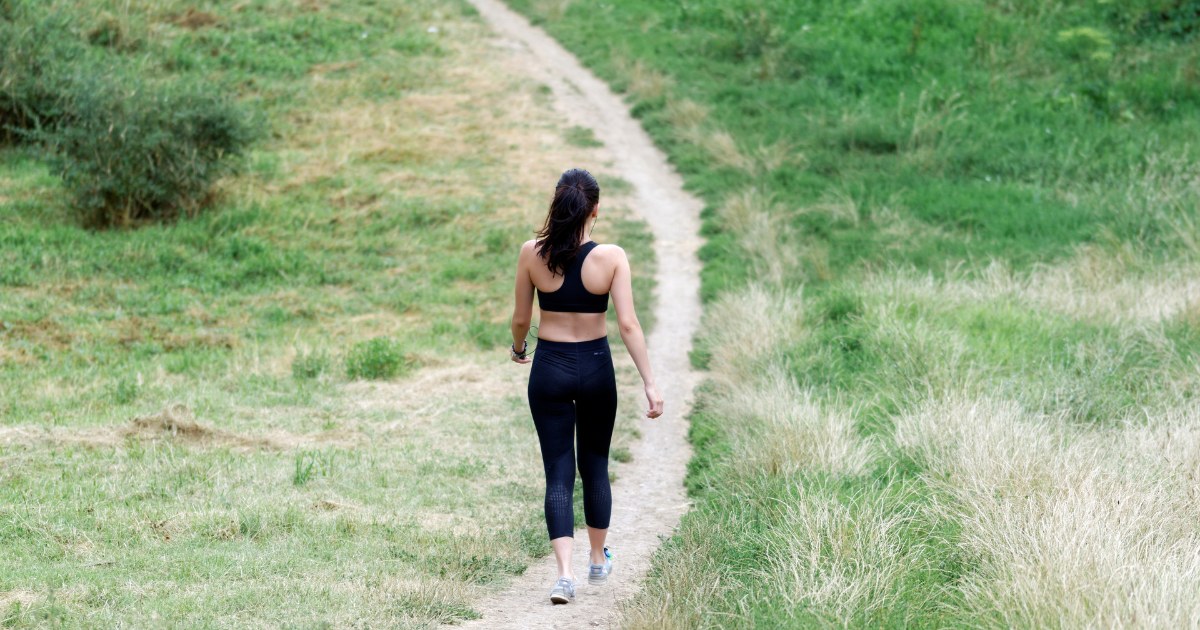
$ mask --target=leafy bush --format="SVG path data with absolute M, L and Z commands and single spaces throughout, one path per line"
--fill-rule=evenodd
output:
M 232 158 L 240 154 L 252 139 L 252 129 L 246 115 L 230 101 L 204 85 L 146 84 L 117 72 L 103 78 L 77 78 L 71 86 L 78 92 L 70 98 L 76 109 L 69 122 L 43 136 L 55 152 L 55 164 L 86 223 L 98 227 L 123 226 L 193 214 L 210 202 L 214 180 L 234 169 Z
M 70 17 L 46 12 L 19 0 L 6 0 L 0 21 L 0 140 L 7 142 L 40 142 L 48 148 L 84 221 L 95 227 L 123 226 L 193 214 L 211 200 L 213 182 L 234 168 L 235 160 L 253 138 L 253 128 L 246 113 L 211 85 L 143 81 L 127 59 L 86 44 L 70 27 Z
M 392 378 L 408 371 L 412 365 L 410 360 L 406 357 L 397 341 L 386 337 L 378 337 L 355 344 L 350 350 L 346 358 L 346 370 L 348 378 L 383 379 Z
M 0 18 L 0 141 L 11 143 L 30 140 L 28 131 L 51 128 L 64 119 L 72 108 L 68 100 L 72 92 L 68 87 L 70 80 L 68 69 L 70 59 L 82 59 L 84 54 L 78 42 L 71 37 L 63 22 L 53 15 L 32 23 L 7 19 L 20 14 L 9 13 Z

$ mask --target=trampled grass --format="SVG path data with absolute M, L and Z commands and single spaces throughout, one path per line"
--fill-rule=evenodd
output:
M 1187 3 L 866 2 L 574 3 L 554 9 L 522 0 L 514 2 L 628 96 L 650 132 L 706 203 L 703 295 L 709 305 L 695 360 L 711 372 L 691 421 L 696 454 L 687 480 L 697 505 L 656 558 L 649 586 L 624 612 L 627 627 L 1176 627 L 1200 621 L 1195 592 L 1194 438 L 1197 367 L 1197 139 L 1200 104 L 1194 7 Z
M 623 244 L 636 263 L 635 292 L 648 310 L 652 256 L 646 231 L 623 206 L 628 184 L 605 174 L 603 147 L 578 140 L 535 84 L 513 66 L 476 16 L 460 2 L 258 2 L 206 6 L 173 0 L 92 3 L 61 0 L 45 8 L 74 16 L 75 31 L 104 55 L 123 55 L 149 77 L 203 75 L 258 109 L 267 134 L 247 158 L 245 173 L 225 180 L 212 210 L 175 223 L 96 233 L 77 225 L 58 182 L 34 147 L 0 149 L 0 548 L 0 620 L 6 627 L 366 625 L 420 627 L 477 616 L 470 603 L 549 551 L 541 515 L 542 463 L 524 399 L 525 370 L 506 361 L 512 266 L 520 243 L 536 230 L 559 172 L 573 164 L 591 167 L 605 191 L 604 213 L 594 236 Z M 623 398 L 615 448 L 628 450 L 636 400 Z M 619 378 L 629 385 L 632 366 L 620 365 Z

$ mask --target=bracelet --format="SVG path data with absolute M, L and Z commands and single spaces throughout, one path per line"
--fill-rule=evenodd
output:
M 523 359 L 527 358 L 528 342 L 526 341 L 523 345 L 522 351 L 518 352 L 515 348 L 515 343 L 510 345 L 510 349 L 511 357 L 515 359 Z

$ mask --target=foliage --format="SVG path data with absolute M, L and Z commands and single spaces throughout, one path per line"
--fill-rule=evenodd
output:
M 211 201 L 214 181 L 234 168 L 233 158 L 239 156 L 254 136 L 247 116 L 225 96 L 215 93 L 210 86 L 169 84 L 160 86 L 122 77 L 121 72 L 77 80 L 72 87 L 77 93 L 72 97 L 75 109 L 70 122 L 43 136 L 55 155 L 55 170 L 61 174 L 74 200 L 74 205 L 87 224 L 100 227 L 127 227 L 148 221 L 192 216 Z
M 142 79 L 126 59 L 110 53 L 93 53 L 70 28 L 70 16 L 41 12 L 23 3 L 13 10 L 14 19 L 0 21 L 0 127 L 9 141 L 35 141 L 51 152 L 55 170 L 63 177 L 74 207 L 86 224 L 95 227 L 126 227 L 149 221 L 193 215 L 212 200 L 214 181 L 235 168 L 235 160 L 256 136 L 248 114 L 207 81 L 153 81 Z M 110 18 L 105 18 L 104 43 L 115 44 Z
M 82 60 L 86 58 L 86 50 L 68 33 L 63 15 L 40 15 L 38 19 L 0 19 L 0 138 L 7 143 L 28 141 L 30 131 L 52 128 L 65 119 L 76 109 L 69 99 L 75 94 L 70 88 L 74 74 L 67 60 L 74 58 Z M 24 15 L 15 9 L 10 9 L 14 15 Z
M 346 377 L 353 379 L 389 379 L 403 374 L 413 367 L 411 359 L 405 354 L 399 342 L 388 337 L 376 337 L 356 344 L 349 349 L 345 361 Z

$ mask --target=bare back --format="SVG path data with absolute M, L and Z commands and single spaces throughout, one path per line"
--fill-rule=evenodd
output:
M 546 340 L 572 342 L 591 340 L 605 336 L 607 332 L 605 313 L 593 313 L 541 311 L 538 337 Z M 623 254 L 618 247 L 611 245 L 597 245 L 583 262 L 580 273 L 584 289 L 595 295 L 611 293 L 614 278 L 619 264 L 618 253 Z M 565 275 L 552 273 L 544 259 L 536 255 L 536 241 L 530 240 L 523 246 L 518 269 L 518 292 L 520 288 L 521 275 L 525 275 L 529 282 L 530 300 L 534 288 L 544 293 L 554 292 L 561 288 L 565 280 Z

